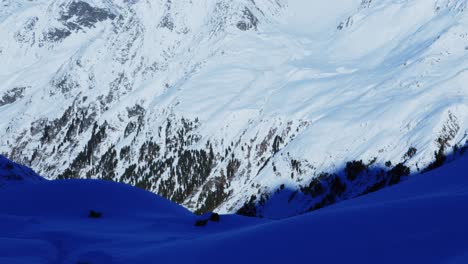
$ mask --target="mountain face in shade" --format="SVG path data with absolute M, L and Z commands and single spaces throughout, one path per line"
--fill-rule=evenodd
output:
M 150 192 L 127 185 L 110 181 L 90 180 L 59 180 L 45 181 L 29 184 L 13 184 L 0 188 L 0 263 L 26 263 L 45 264 L 56 263 L 131 264 L 164 263 L 245 263 L 246 259 L 253 263 L 307 263 L 310 259 L 322 263 L 394 263 L 468 263 L 468 228 L 468 178 L 465 173 L 468 169 L 468 155 L 464 155 L 457 160 L 423 175 L 415 175 L 402 183 L 380 191 L 336 204 L 320 210 L 279 220 L 233 215 L 208 214 L 197 216 L 181 206 Z
M 0 7 L 0 153 L 35 170 L 51 179 L 76 178 L 106 179 L 127 183 L 152 191 L 198 212 L 215 211 L 280 217 L 317 209 L 335 202 L 368 193 L 397 183 L 408 175 L 439 167 L 451 155 L 455 158 L 465 151 L 468 123 L 468 0 L 419 0 L 407 1 L 385 0 L 254 0 L 147 1 L 141 0 L 42 0 L 22 1 L 2 0 Z

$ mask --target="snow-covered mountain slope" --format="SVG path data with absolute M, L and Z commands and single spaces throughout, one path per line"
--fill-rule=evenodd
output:
M 0 155 L 0 188 L 7 185 L 19 184 L 24 183 L 28 183 L 44 181 L 45 179 L 38 175 L 32 170 L 29 168 L 15 163 Z
M 0 151 L 13 160 L 24 163 L 50 178 L 89 178 L 110 179 L 143 187 L 199 212 L 214 210 L 278 217 L 266 208 L 253 208 L 254 204 L 264 205 L 273 197 L 291 205 L 285 215 L 292 215 L 376 190 L 399 181 L 402 176 L 440 165 L 446 154 L 465 147 L 468 116 L 468 21 L 467 0 L 306 0 L 268 0 L 132 1 L 56 0 L 4 1 L 0 13 L 0 115 Z
M 204 226 L 195 226 L 196 219 L 201 219 L 180 206 L 148 192 L 132 187 L 110 182 L 85 180 L 49 181 L 34 184 L 12 185 L 0 190 L 0 263 L 75 263 L 112 264 L 125 263 L 241 263 L 300 263 L 313 261 L 319 263 L 466 263 L 468 259 L 468 229 L 465 225 L 468 221 L 468 156 L 464 156 L 458 160 L 426 174 L 414 176 L 400 184 L 381 191 L 333 205 L 317 211 L 281 220 L 270 220 L 229 215 L 221 215 L 218 222 L 210 221 Z M 89 210 L 95 210 L 100 216 L 88 217 Z
M 230 231 L 223 234 L 204 237 L 196 240 L 170 244 L 153 249 L 148 249 L 144 254 L 138 253 L 127 259 L 143 263 L 150 258 L 175 260 L 173 262 L 218 263 L 221 258 L 223 263 L 241 263 L 247 260 L 253 263 L 299 263 L 312 261 L 318 263 L 413 263 L 417 262 L 430 263 L 468 263 L 468 229 L 466 225 L 468 218 L 468 181 L 466 174 L 468 167 L 468 157 L 464 156 L 461 160 L 448 166 L 424 175 L 419 175 L 399 185 L 365 196 L 350 200 L 304 215 Z M 176 259 L 172 257 L 178 252 L 185 252 Z

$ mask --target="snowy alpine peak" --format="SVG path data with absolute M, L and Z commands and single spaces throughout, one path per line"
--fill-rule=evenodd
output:
M 285 212 L 254 211 L 264 215 L 294 214 L 394 184 L 407 175 L 440 166 L 449 154 L 460 155 L 467 142 L 468 120 L 467 82 L 468 76 L 468 19 L 465 0 L 418 0 L 408 1 L 386 0 L 300 0 L 278 1 L 271 0 L 131 1 L 4 1 L 0 16 L 0 84 L 0 112 L 5 118 L 0 123 L 0 152 L 13 159 L 29 165 L 39 172 L 52 178 L 98 178 L 125 182 L 150 190 L 199 212 L 215 210 L 228 213 L 262 204 L 274 196 L 283 201 Z

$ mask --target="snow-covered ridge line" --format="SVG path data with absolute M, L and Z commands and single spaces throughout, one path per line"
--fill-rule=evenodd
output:
M 31 169 L 25 166 L 17 164 L 0 155 L 0 188 L 4 186 L 11 185 L 27 183 L 31 183 L 45 181 L 45 179 L 38 175 Z
M 0 152 L 52 178 L 99 178 L 129 183 L 158 193 L 195 211 L 235 212 L 256 196 L 257 202 L 283 188 L 301 193 L 323 175 L 343 174 L 347 163 L 360 161 L 371 171 L 383 168 L 389 172 L 401 163 L 415 173 L 429 167 L 440 157 L 465 146 L 467 140 L 468 42 L 466 0 L 367 1 L 353 0 L 325 2 L 298 0 L 278 1 L 268 0 L 138 1 L 43 0 L 20 3 L 4 0 L 0 21 L 0 75 L 0 112 L 5 118 L 0 121 Z M 347 189 L 352 197 L 382 181 L 373 176 L 362 176 Z M 309 209 L 319 201 L 298 195 L 291 203 L 290 214 Z M 287 205 L 289 195 L 282 200 Z
M 468 230 L 466 226 L 468 219 L 468 179 L 465 174 L 468 168 L 468 155 L 423 175 L 414 176 L 403 183 L 381 191 L 337 204 L 321 210 L 280 220 L 272 220 L 231 215 L 208 214 L 203 216 L 196 216 L 184 208 L 152 193 L 127 185 L 108 181 L 92 180 L 67 180 L 44 181 L 32 184 L 13 185 L 0 189 L 0 261 L 4 263 L 112 263 L 119 264 L 128 263 L 143 264 L 155 260 L 166 263 L 242 263 L 247 259 L 256 263 L 302 263 L 312 259 L 317 262 L 336 263 L 352 262 L 373 263 L 378 259 L 380 263 L 412 263 L 420 261 L 427 263 L 466 263 L 468 259 Z

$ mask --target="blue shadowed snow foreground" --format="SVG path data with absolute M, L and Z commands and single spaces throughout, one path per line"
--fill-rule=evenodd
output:
M 115 183 L 96 181 L 41 181 L 24 184 L 6 184 L 0 190 L 0 263 L 176 263 L 315 263 L 468 263 L 468 156 L 427 174 L 415 176 L 396 186 L 304 215 L 276 221 L 235 216 L 221 216 L 220 222 L 209 222 L 205 227 L 194 227 L 197 217 L 181 207 L 155 195 L 135 188 Z M 100 218 L 87 217 L 91 209 L 103 214 Z

